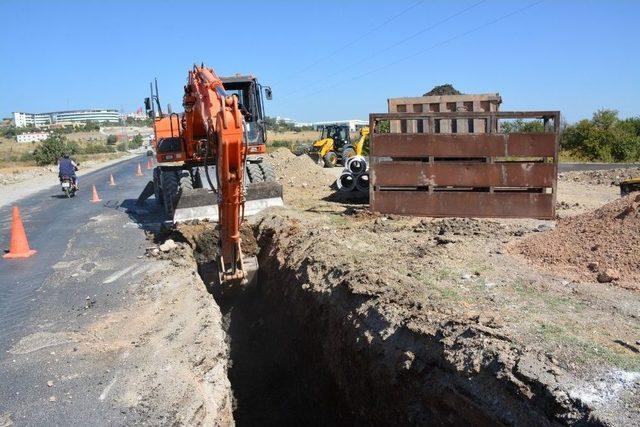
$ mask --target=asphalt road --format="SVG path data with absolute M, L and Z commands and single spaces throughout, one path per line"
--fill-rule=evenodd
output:
M 153 198 L 147 202 L 148 211 L 133 208 L 135 200 L 152 175 L 144 166 L 147 157 L 137 157 L 86 175 L 81 179 L 81 191 L 72 199 L 62 198 L 58 184 L 18 201 L 30 245 L 38 253 L 27 259 L 12 260 L 0 259 L 0 426 L 9 419 L 17 425 L 64 425 L 127 424 L 127 415 L 115 410 L 100 399 L 110 379 L 109 368 L 116 361 L 105 361 L 104 366 L 96 366 L 74 356 L 55 354 L 62 346 L 74 341 L 74 333 L 107 313 L 124 305 L 127 300 L 127 286 L 143 274 L 149 266 L 142 257 L 147 245 L 144 229 L 158 227 L 158 214 L 155 210 Z M 0 248 L 7 249 L 10 235 L 11 205 L 0 208 Z M 91 185 L 96 185 L 103 202 L 91 204 Z M 143 163 L 144 177 L 135 177 L 135 169 L 138 162 Z M 111 188 L 107 183 L 111 172 L 117 185 Z

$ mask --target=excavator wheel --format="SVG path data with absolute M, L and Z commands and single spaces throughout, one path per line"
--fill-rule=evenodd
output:
M 180 189 L 181 192 L 193 190 L 194 188 L 193 179 L 192 181 L 191 175 L 188 170 L 183 170 L 178 172 L 180 179 L 179 183 Z
M 253 163 L 248 163 L 246 169 L 247 167 L 247 171 L 249 178 L 250 183 L 264 182 L 263 174 L 259 164 Z
M 170 219 L 172 218 L 178 193 L 179 185 L 179 181 L 178 174 L 173 170 L 161 170 L 160 177 L 162 185 L 163 201 L 164 208 L 166 216 Z
M 324 161 L 324 166 L 327 168 L 331 168 L 336 166 L 337 164 L 338 158 L 337 154 L 333 151 L 329 151 L 331 152 L 326 153 L 323 159 Z
M 273 182 L 277 180 L 277 178 L 275 172 L 270 164 L 263 161 L 264 162 L 262 162 L 258 164 L 263 176 L 264 181 L 267 182 Z
M 161 189 L 160 176 L 160 168 L 156 167 L 155 167 L 153 171 L 154 196 L 157 204 L 162 207 L 163 203 L 163 197 Z

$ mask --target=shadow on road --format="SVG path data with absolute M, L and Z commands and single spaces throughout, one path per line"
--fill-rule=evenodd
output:
M 131 220 L 137 224 L 139 228 L 154 235 L 154 239 L 161 234 L 165 233 L 166 231 L 163 225 L 164 219 L 164 214 L 162 210 L 154 200 L 147 200 L 138 204 L 136 199 L 126 199 L 119 203 L 106 203 L 105 206 L 124 211 L 128 215 Z

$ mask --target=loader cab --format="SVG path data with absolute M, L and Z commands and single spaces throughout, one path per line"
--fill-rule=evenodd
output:
M 344 125 L 327 125 L 322 130 L 320 139 L 324 139 L 329 138 L 334 141 L 334 146 L 336 150 L 340 150 L 344 147 L 351 144 L 350 134 L 348 126 Z
M 248 141 L 248 155 L 262 154 L 266 152 L 266 129 L 264 121 L 264 105 L 262 93 L 262 87 L 254 76 L 248 75 L 235 75 L 230 77 L 221 77 L 222 82 L 227 96 L 234 95 L 238 98 L 238 103 L 246 124 Z M 264 88 L 270 99 L 270 88 Z

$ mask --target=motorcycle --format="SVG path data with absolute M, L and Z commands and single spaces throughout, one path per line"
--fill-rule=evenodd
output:
M 62 190 L 65 194 L 67 198 L 69 198 L 74 197 L 77 190 L 77 186 L 74 182 L 72 178 L 68 176 L 62 176 L 60 182 L 61 180 L 61 188 Z

